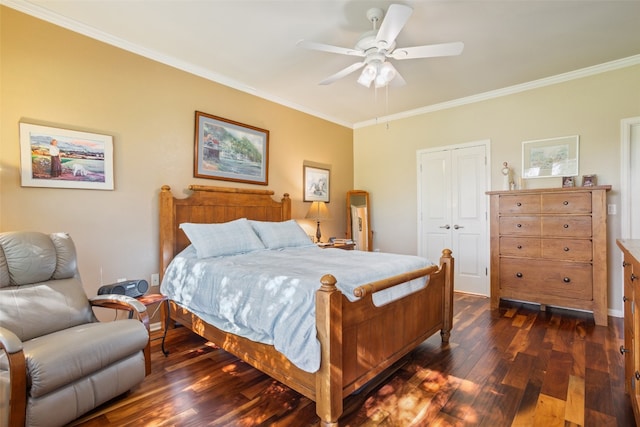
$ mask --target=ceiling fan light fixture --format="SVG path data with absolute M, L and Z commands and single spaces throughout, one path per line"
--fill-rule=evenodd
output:
M 376 78 L 376 84 L 382 83 L 381 84 L 382 87 L 390 83 L 395 77 L 397 73 L 395 68 L 388 62 L 384 62 L 380 67 L 378 72 L 378 76 Z
M 360 84 L 368 88 L 371 84 L 376 78 L 378 71 L 376 66 L 372 64 L 367 64 L 363 70 L 357 81 Z

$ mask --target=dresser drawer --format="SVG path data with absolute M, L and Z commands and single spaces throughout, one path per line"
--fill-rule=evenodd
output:
M 537 216 L 504 216 L 499 218 L 499 235 L 540 236 L 541 231 L 541 218 Z
M 537 258 L 541 257 L 541 240 L 538 238 L 516 237 L 500 237 L 500 255 Z
M 502 214 L 539 213 L 541 208 L 540 195 L 530 195 L 500 195 L 499 200 L 499 213 Z
M 542 217 L 541 226 L 541 233 L 543 237 L 591 237 L 592 231 L 592 220 L 591 216 L 581 216 L 564 216 Z
M 575 213 L 579 214 L 583 213 L 588 214 L 592 212 L 592 203 L 590 191 L 585 193 L 556 193 L 542 194 L 541 208 L 541 212 L 544 213 L 560 214 L 565 213 Z
M 542 257 L 546 259 L 566 260 L 577 261 L 591 262 L 593 257 L 592 240 L 564 239 L 541 239 L 542 253 Z
M 541 260 L 525 260 L 502 258 L 500 262 L 500 287 L 506 294 L 515 293 L 525 300 L 539 301 L 543 303 L 546 296 L 584 300 L 588 301 L 593 299 L 592 286 L 592 264 L 580 263 L 569 263 Z

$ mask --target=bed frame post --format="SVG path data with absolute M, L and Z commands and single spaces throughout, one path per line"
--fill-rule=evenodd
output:
M 443 327 L 441 331 L 441 338 L 444 343 L 448 343 L 453 323 L 453 298 L 454 286 L 453 282 L 454 274 L 454 260 L 452 256 L 452 251 L 449 249 L 443 249 L 441 258 L 440 259 L 440 264 L 445 268 L 444 281 L 444 304 Z
M 169 185 L 162 185 L 159 198 L 160 210 L 161 215 L 171 215 L 174 217 L 169 220 L 166 218 L 161 218 L 160 221 L 159 237 L 160 241 L 160 264 L 159 269 L 160 281 L 162 279 L 166 269 L 175 255 L 176 236 L 174 226 L 175 218 L 174 199 Z
M 321 359 L 320 368 L 316 375 L 316 413 L 321 418 L 321 427 L 337 427 L 339 417 L 343 411 L 342 384 L 343 380 L 342 361 L 342 293 L 336 289 L 337 279 L 328 273 L 321 278 L 321 287 L 316 293 L 316 323 L 318 338 L 321 344 Z

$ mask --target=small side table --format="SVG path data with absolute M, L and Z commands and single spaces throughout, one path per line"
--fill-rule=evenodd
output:
M 160 304 L 162 323 L 163 333 L 161 347 L 163 353 L 166 357 L 169 353 L 165 348 L 165 341 L 167 333 L 170 317 L 170 306 L 169 301 L 167 296 L 160 294 L 149 294 L 136 298 L 136 299 L 147 307 L 156 303 Z
M 355 243 L 322 243 L 324 244 L 319 244 L 318 246 L 324 249 L 325 248 L 334 248 L 346 250 L 354 250 L 355 246 Z

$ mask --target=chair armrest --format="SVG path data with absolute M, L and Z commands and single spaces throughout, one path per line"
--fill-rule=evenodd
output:
M 0 350 L 4 349 L 6 353 L 8 362 L 10 387 L 9 392 L 9 403 L 8 425 L 13 426 L 24 425 L 26 418 L 26 396 L 27 386 L 26 363 L 23 351 L 23 343 L 15 334 L 6 328 L 0 327 Z
M 23 350 L 23 346 L 22 341 L 11 331 L 7 329 L 0 326 L 0 348 L 4 349 L 8 353 L 16 353 Z
M 132 313 L 144 324 L 147 329 L 149 329 L 149 320 L 146 306 L 132 297 L 119 294 L 102 294 L 89 299 L 90 304 L 95 307 L 100 307 L 128 311 Z

